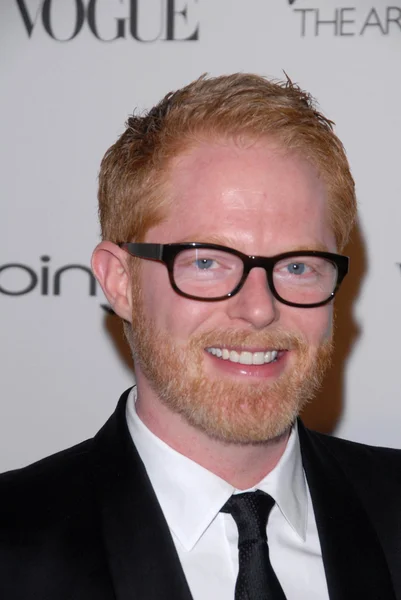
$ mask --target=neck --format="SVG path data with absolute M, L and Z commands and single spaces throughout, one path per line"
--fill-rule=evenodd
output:
M 236 444 L 223 442 L 212 438 L 188 424 L 182 416 L 173 412 L 161 402 L 150 389 L 140 389 L 138 384 L 138 396 L 136 404 L 136 410 L 139 417 L 152 433 L 171 447 L 229 483 L 234 487 L 241 490 L 251 488 L 264 478 L 276 466 L 284 451 L 289 437 L 289 430 L 277 438 L 259 444 Z

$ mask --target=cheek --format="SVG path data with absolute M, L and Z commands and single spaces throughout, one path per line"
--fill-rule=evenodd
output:
M 174 291 L 170 283 L 167 270 L 163 265 L 155 264 L 146 264 L 140 275 L 142 294 L 143 310 L 145 315 L 157 329 L 172 336 L 177 340 L 186 341 L 188 337 L 201 328 L 203 324 L 211 319 L 216 310 L 212 303 L 199 302 L 184 298 Z
M 331 304 L 325 306 L 313 309 L 301 309 L 302 311 L 298 325 L 305 336 L 311 345 L 318 345 L 331 337 L 333 325 L 333 308 Z
M 214 313 L 213 307 L 207 303 L 202 303 L 183 298 L 177 297 L 170 306 L 166 306 L 163 310 L 165 317 L 162 325 L 169 334 L 178 342 L 187 343 L 190 337 L 208 328 L 207 325 L 213 321 Z

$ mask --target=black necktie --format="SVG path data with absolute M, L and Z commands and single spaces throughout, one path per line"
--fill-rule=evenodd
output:
M 237 525 L 239 534 L 238 546 L 239 554 L 239 570 L 235 590 L 235 600 L 287 600 L 270 562 L 266 531 L 267 523 L 270 512 L 275 502 L 268 494 L 259 491 L 234 495 L 228 500 L 221 510 L 232 515 Z

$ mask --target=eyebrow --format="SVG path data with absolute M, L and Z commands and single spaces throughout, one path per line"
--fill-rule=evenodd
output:
M 295 248 L 291 248 L 288 250 L 289 252 L 294 251 L 312 251 L 331 252 L 331 250 L 325 244 L 319 243 L 312 243 L 314 244 L 298 246 Z

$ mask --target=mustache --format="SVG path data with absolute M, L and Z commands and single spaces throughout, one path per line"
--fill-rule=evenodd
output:
M 204 332 L 193 337 L 190 342 L 190 346 L 194 348 L 205 347 L 227 347 L 246 348 L 253 347 L 270 348 L 278 350 L 305 350 L 308 346 L 307 341 L 303 335 L 298 332 L 294 332 L 278 329 L 270 331 L 263 331 L 255 332 L 239 331 L 235 329 L 216 329 Z

